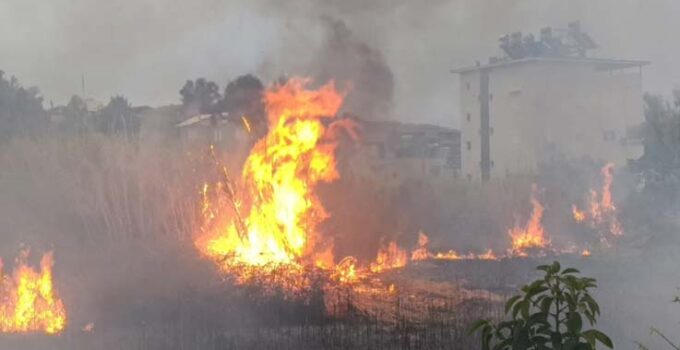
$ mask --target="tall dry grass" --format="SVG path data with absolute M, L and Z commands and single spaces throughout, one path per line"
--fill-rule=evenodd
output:
M 46 223 L 52 232 L 43 232 L 45 241 L 75 240 L 96 243 L 103 239 L 108 242 L 117 242 L 140 238 L 166 238 L 184 241 L 196 226 L 195 208 L 197 185 L 201 179 L 196 170 L 196 162 L 176 147 L 145 144 L 97 134 L 71 135 L 56 134 L 36 139 L 14 139 L 0 147 L 0 190 L 8 194 L 0 205 L 13 208 Z

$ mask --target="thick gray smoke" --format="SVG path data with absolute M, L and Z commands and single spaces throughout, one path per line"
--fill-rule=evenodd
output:
M 380 119 L 388 119 L 390 114 L 394 87 L 393 75 L 381 52 L 360 41 L 356 37 L 343 21 L 324 16 L 321 20 L 326 30 L 324 37 L 324 43 L 312 64 L 314 72 L 312 76 L 321 81 L 334 80 L 341 85 L 348 85 L 350 90 L 345 105 L 345 109 L 366 118 L 380 117 Z
M 249 1 L 171 1 L 149 0 L 136 1 L 34 0 L 0 2 L 0 54 L 3 58 L 3 69 L 16 75 L 26 84 L 41 86 L 48 102 L 65 103 L 73 93 L 82 93 L 81 76 L 85 74 L 85 94 L 103 100 L 118 93 L 125 93 L 134 104 L 158 105 L 178 102 L 177 90 L 186 79 L 203 76 L 224 84 L 235 77 L 248 72 L 260 74 L 265 80 L 278 78 L 282 74 L 312 74 L 309 64 L 326 42 L 327 25 L 318 19 L 323 15 L 342 21 L 352 34 L 352 41 L 369 47 L 373 53 L 381 53 L 393 76 L 393 107 L 390 114 L 393 118 L 457 125 L 457 81 L 450 68 L 471 64 L 497 53 L 496 42 L 499 35 L 516 30 L 535 31 L 546 25 L 563 25 L 578 18 L 601 46 L 600 56 L 649 59 L 655 64 L 645 70 L 645 90 L 667 92 L 680 78 L 680 70 L 673 66 L 680 56 L 668 33 L 677 33 L 679 24 L 668 17 L 679 11 L 680 3 L 673 0 L 654 0 L 645 2 L 606 0 L 595 2 L 583 0 L 570 1 L 440 0 L 421 2 L 399 1 Z

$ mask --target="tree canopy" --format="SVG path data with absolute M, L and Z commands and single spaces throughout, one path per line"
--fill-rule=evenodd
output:
M 42 105 L 43 100 L 37 87 L 30 87 L 26 88 L 21 85 L 16 77 L 6 78 L 4 72 L 0 70 L 0 137 L 4 138 L 14 134 L 20 133 L 25 134 L 38 130 L 46 126 L 47 122 L 47 117 Z

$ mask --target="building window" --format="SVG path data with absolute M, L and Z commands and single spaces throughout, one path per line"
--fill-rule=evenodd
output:
M 467 122 L 470 122 L 471 120 L 471 114 L 469 113 L 468 112 L 466 116 Z
M 471 142 L 469 141 L 467 141 L 466 146 L 467 146 L 467 150 L 471 150 Z

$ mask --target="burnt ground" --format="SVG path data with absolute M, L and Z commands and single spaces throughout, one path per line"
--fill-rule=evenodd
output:
M 15 335 L 0 337 L 0 349 L 221 349 L 260 349 L 274 347 L 281 349 L 465 349 L 476 348 L 476 339 L 466 334 L 469 323 L 481 317 L 500 317 L 501 303 L 484 297 L 450 304 L 448 316 L 410 322 L 405 299 L 385 302 L 398 308 L 396 322 L 385 322 L 358 313 L 333 320 L 321 315 L 318 303 L 299 303 L 276 298 L 267 302 L 251 300 L 249 291 L 227 286 L 225 282 L 217 281 L 210 288 L 196 286 L 159 300 L 155 295 L 129 296 L 118 301 L 116 308 L 106 308 L 87 315 L 96 323 L 93 332 L 84 332 L 80 326 L 87 318 L 73 309 L 72 323 L 65 333 L 57 337 Z M 597 278 L 599 286 L 595 295 L 603 311 L 598 327 L 612 336 L 617 349 L 637 349 L 636 342 L 661 345 L 657 339 L 649 335 L 649 326 L 655 326 L 671 334 L 677 325 L 676 307 L 671 301 L 676 290 L 677 276 L 672 255 L 664 254 L 632 256 L 618 252 L 597 257 L 557 256 L 562 265 L 579 268 L 584 275 Z M 430 261 L 417 263 L 385 275 L 386 280 L 422 281 L 418 286 L 422 291 L 441 283 L 505 298 L 524 284 L 538 276 L 534 266 L 554 261 L 555 257 L 521 259 L 505 259 L 498 261 Z

